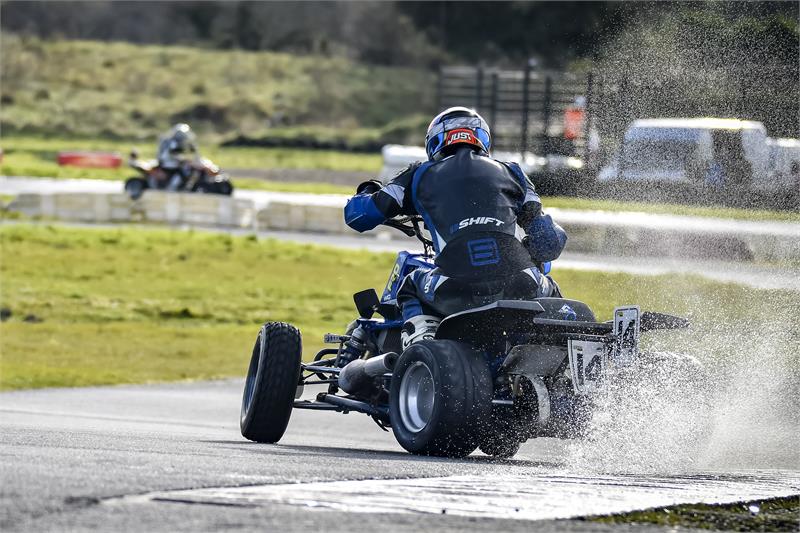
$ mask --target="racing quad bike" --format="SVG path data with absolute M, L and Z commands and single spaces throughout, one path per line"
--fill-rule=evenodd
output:
M 423 232 L 418 216 L 389 220 L 385 224 L 423 241 L 424 253 L 400 252 L 381 298 L 372 288 L 353 295 L 358 315 L 343 334 L 326 334 L 323 341 L 334 346 L 316 353 L 312 362 L 303 363 L 301 333 L 290 324 L 270 321 L 261 327 L 253 347 L 242 400 L 240 422 L 242 435 L 252 441 L 277 443 L 284 434 L 293 408 L 365 413 L 387 432 L 390 427 L 400 445 L 413 454 L 455 457 L 467 456 L 478 448 L 490 456 L 511 457 L 528 438 L 543 436 L 566 438 L 582 436 L 593 398 L 611 376 L 645 360 L 658 365 L 659 354 L 639 353 L 639 332 L 688 327 L 687 319 L 653 312 L 641 312 L 637 306 L 616 307 L 612 321 L 598 322 L 589 306 L 579 301 L 561 298 L 539 298 L 531 300 L 503 300 L 444 317 L 433 340 L 420 341 L 401 351 L 402 318 L 396 295 L 403 278 L 416 268 L 434 268 L 431 243 Z M 312 399 L 303 398 L 304 387 L 317 385 L 325 388 Z
M 215 194 L 230 196 L 233 191 L 233 186 L 228 176 L 217 165 L 204 157 L 197 160 L 185 163 L 187 167 L 184 171 L 184 175 L 188 176 L 181 184 L 178 191 Z M 140 176 L 128 178 L 124 186 L 126 193 L 134 200 L 139 199 L 146 189 L 166 189 L 170 181 L 170 175 L 161 168 L 156 160 L 139 160 L 137 151 L 133 150 L 130 155 L 129 166 L 139 172 Z

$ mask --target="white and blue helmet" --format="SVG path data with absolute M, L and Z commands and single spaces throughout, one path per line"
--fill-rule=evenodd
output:
M 491 134 L 487 122 L 474 110 L 464 107 L 451 107 L 438 114 L 431 122 L 427 130 L 425 146 L 429 160 L 440 159 L 444 154 L 445 149 L 456 144 L 467 144 L 472 145 L 483 151 L 488 153 L 491 147 Z

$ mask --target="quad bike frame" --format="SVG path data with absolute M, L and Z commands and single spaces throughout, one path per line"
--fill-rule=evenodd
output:
M 310 363 L 301 363 L 299 351 L 286 360 L 296 378 L 294 396 L 281 405 L 264 408 L 268 416 L 279 408 L 282 427 L 263 440 L 250 429 L 256 425 L 252 397 L 259 386 L 252 362 L 266 359 L 262 333 L 255 347 L 242 407 L 242 432 L 249 439 L 275 443 L 283 435 L 291 408 L 367 414 L 384 430 L 392 429 L 401 445 L 413 453 L 449 456 L 465 456 L 478 447 L 490 455 L 509 457 L 529 438 L 544 436 L 568 438 L 581 437 L 592 398 L 611 374 L 631 366 L 639 357 L 640 332 L 689 327 L 686 319 L 659 313 L 641 312 L 637 306 L 617 307 L 612 320 L 600 322 L 584 302 L 562 298 L 539 298 L 531 300 L 503 300 L 444 317 L 433 340 L 401 350 L 401 328 L 403 323 L 396 297 L 403 278 L 414 269 L 434 267 L 429 241 L 421 232 L 419 218 L 391 220 L 386 224 L 419 238 L 425 247 L 423 254 L 400 252 L 381 297 L 372 288 L 353 295 L 359 315 L 342 334 L 325 334 L 324 342 L 333 346 L 319 351 Z M 324 386 L 324 390 L 311 399 L 304 397 L 305 387 Z M 460 397 L 451 391 L 460 387 L 469 389 Z M 354 347 L 358 348 L 356 360 L 351 362 Z M 444 428 L 435 435 L 434 423 Z M 467 426 L 458 417 L 471 420 Z M 453 439 L 445 433 L 452 427 Z

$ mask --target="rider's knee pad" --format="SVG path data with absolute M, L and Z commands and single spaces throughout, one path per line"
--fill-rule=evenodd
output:
M 418 315 L 407 320 L 403 325 L 401 333 L 402 346 L 404 351 L 409 346 L 414 343 L 421 340 L 429 340 L 434 338 L 437 329 L 442 319 L 429 315 Z

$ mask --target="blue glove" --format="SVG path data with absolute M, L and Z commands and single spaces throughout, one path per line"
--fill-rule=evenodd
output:
M 532 258 L 538 263 L 542 263 L 554 260 L 559 257 L 564 248 L 567 241 L 567 234 L 558 224 L 553 221 L 550 215 L 542 215 L 533 219 L 527 229 L 528 238 L 527 243 L 528 250 Z

